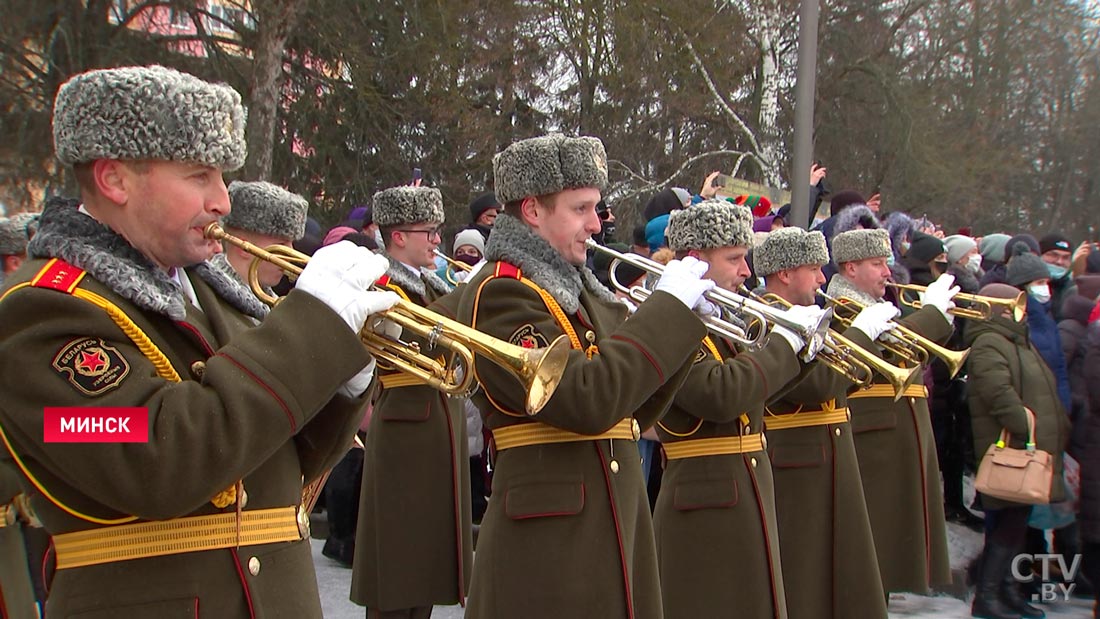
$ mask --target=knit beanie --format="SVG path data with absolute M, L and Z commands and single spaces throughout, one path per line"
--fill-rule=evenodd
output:
M 1006 245 L 1011 237 L 1009 235 L 1001 233 L 994 233 L 983 237 L 979 245 L 979 249 L 984 261 L 995 263 L 1004 263 L 1006 258 L 1005 253 Z
M 924 263 L 928 263 L 941 254 L 945 252 L 944 243 L 937 237 L 917 231 L 913 233 L 909 250 L 907 256 L 918 262 Z
M 1050 277 L 1046 264 L 1039 256 L 1031 253 L 1023 253 L 1010 259 L 1007 266 L 1006 277 L 1006 283 L 1021 289 L 1033 281 L 1037 280 L 1046 279 Z
M 945 238 L 943 242 L 947 252 L 949 263 L 956 264 L 973 249 L 977 247 L 977 243 L 970 237 L 959 235 L 951 235 Z
M 485 253 L 485 240 L 479 231 L 473 228 L 469 228 L 461 231 L 455 235 L 452 250 L 455 251 L 461 246 L 468 245 L 475 247 L 483 257 Z

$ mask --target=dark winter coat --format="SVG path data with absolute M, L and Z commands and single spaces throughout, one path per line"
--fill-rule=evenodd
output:
M 993 263 L 986 265 L 983 262 L 983 268 L 985 268 L 985 272 L 981 278 L 979 283 L 981 287 L 994 283 L 1007 283 L 1007 267 L 1005 263 Z
M 975 453 L 981 455 L 997 440 L 1003 427 L 1011 433 L 1011 446 L 1021 448 L 1027 436 L 1027 418 L 1024 408 L 1030 408 L 1036 415 L 1036 447 L 1052 454 L 1055 468 L 1051 494 L 1052 502 L 1061 500 L 1065 494 L 1062 479 L 1062 454 L 1069 437 L 1069 421 L 1059 397 L 1054 376 L 1029 337 L 1027 325 L 999 316 L 986 321 L 970 321 L 965 330 L 965 339 L 971 350 L 969 357 L 969 394 Z M 982 495 L 981 502 L 984 509 L 1000 509 L 1018 504 Z
M 1083 421 L 1085 438 L 1087 447 L 1078 459 L 1080 464 L 1081 476 L 1081 489 L 1079 515 L 1081 537 L 1088 542 L 1100 544 L 1100 322 L 1095 322 L 1088 327 L 1088 336 L 1085 357 L 1085 373 L 1089 404 Z
M 1059 322 L 1059 332 L 1065 358 L 1072 399 L 1072 406 L 1070 410 L 1070 417 L 1074 430 L 1071 437 L 1070 453 L 1078 458 L 1083 454 L 1086 444 L 1086 437 L 1084 420 L 1087 415 L 1088 399 L 1088 388 L 1085 369 L 1085 360 L 1087 349 L 1087 321 L 1094 303 L 1079 295 L 1068 297 L 1063 307 L 1065 318 Z
M 1077 294 L 1078 288 L 1070 274 L 1065 276 L 1059 279 L 1050 279 L 1050 286 L 1052 295 L 1051 310 L 1053 317 L 1057 323 L 1064 319 L 1063 308 L 1065 300 Z
M 1057 393 L 1066 411 L 1071 410 L 1072 400 L 1068 374 L 1066 367 L 1066 358 L 1062 349 L 1062 342 L 1058 327 L 1050 311 L 1051 302 L 1041 303 L 1029 294 L 1027 298 L 1027 322 L 1030 341 L 1038 350 L 1052 372 L 1056 381 Z

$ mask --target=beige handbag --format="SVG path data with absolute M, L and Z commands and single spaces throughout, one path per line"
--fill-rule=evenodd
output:
M 1049 504 L 1053 475 L 1053 459 L 1050 453 L 1035 448 L 1035 414 L 1025 407 L 1028 424 L 1028 441 L 1024 450 L 1008 447 L 1009 433 L 1003 428 L 999 440 L 988 448 L 979 465 L 975 485 L 976 490 L 986 496 L 1023 504 Z

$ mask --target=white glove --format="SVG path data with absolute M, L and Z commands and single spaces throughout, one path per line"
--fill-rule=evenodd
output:
M 801 325 L 809 326 L 818 324 L 826 310 L 814 305 L 807 306 L 795 305 L 785 311 L 785 316 Z M 805 348 L 807 343 L 802 336 L 792 330 L 777 324 L 772 328 L 772 332 L 782 336 L 791 346 L 795 353 L 799 353 Z M 812 360 L 813 354 L 803 358 L 806 363 Z
M 952 300 L 960 290 L 959 286 L 954 286 L 954 276 L 950 274 L 944 274 L 926 288 L 925 292 L 920 293 L 920 299 L 922 306 L 932 306 L 937 308 L 948 322 L 953 324 L 954 316 L 948 311 L 956 306 Z
M 360 331 L 369 315 L 391 308 L 400 298 L 392 291 L 376 292 L 367 289 L 388 270 L 389 263 L 385 258 L 349 241 L 343 241 L 320 249 L 312 256 L 296 283 L 296 288 L 312 295 L 335 311 L 356 334 Z
M 791 346 L 792 350 L 796 353 L 800 352 L 805 346 L 805 341 L 797 334 L 793 331 L 781 325 L 776 325 L 771 328 L 771 333 L 780 336 Z
M 689 308 L 694 310 L 703 298 L 703 294 L 716 286 L 712 280 L 702 278 L 709 268 L 708 263 L 689 256 L 681 260 L 672 260 L 664 268 L 663 273 L 654 288 L 655 291 L 664 291 L 674 296 Z
M 900 314 L 900 310 L 890 302 L 882 302 L 868 306 L 862 310 L 851 323 L 851 327 L 860 330 L 873 341 L 877 340 L 882 334 L 897 327 L 897 324 L 892 320 Z
M 353 399 L 360 397 L 366 390 L 369 386 L 372 379 L 376 364 L 375 360 L 372 356 L 367 366 L 338 389 L 338 393 Z
M 340 388 L 338 392 L 351 398 L 357 398 L 363 394 L 369 386 L 372 379 L 376 364 L 375 359 L 372 357 L 367 366 Z M 402 328 L 394 322 L 378 317 L 375 324 L 368 325 L 375 332 L 395 340 L 401 336 Z
M 721 318 L 721 310 L 719 306 L 703 298 L 701 298 L 694 308 L 695 313 L 703 319 L 712 317 L 717 318 Z

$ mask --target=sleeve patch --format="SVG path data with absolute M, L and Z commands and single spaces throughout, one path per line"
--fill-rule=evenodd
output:
M 130 370 L 129 364 L 117 349 L 106 344 L 102 339 L 92 338 L 77 338 L 64 345 L 53 360 L 52 365 L 59 374 L 66 378 L 71 386 L 84 395 L 98 396 L 119 386 Z
M 509 343 L 530 349 L 545 347 L 549 345 L 547 338 L 537 331 L 535 327 L 531 324 L 525 324 L 518 329 L 509 337 Z
M 693 364 L 696 364 L 710 357 L 711 356 L 709 352 L 706 348 L 701 347 L 697 352 L 693 360 Z

